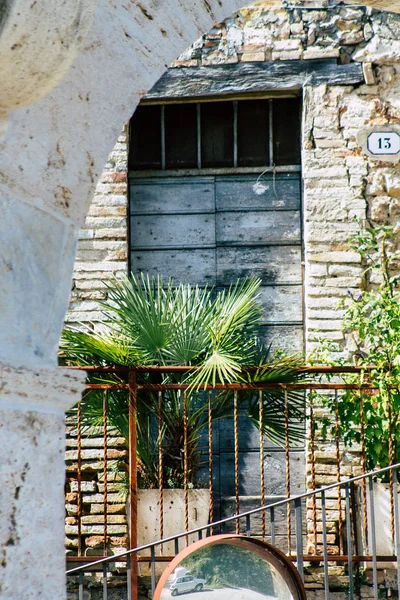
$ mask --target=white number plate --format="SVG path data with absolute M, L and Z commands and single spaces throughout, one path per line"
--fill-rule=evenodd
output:
M 368 135 L 367 144 L 368 149 L 372 154 L 379 155 L 397 155 L 400 151 L 400 135 L 396 132 L 392 132 L 387 131 L 383 132 L 373 132 Z

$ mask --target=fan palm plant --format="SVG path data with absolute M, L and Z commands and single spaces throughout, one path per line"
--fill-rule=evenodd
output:
M 289 383 L 305 376 L 298 372 L 299 357 L 283 357 L 271 359 L 269 349 L 260 345 L 257 339 L 261 316 L 258 300 L 259 279 L 242 280 L 227 290 L 216 292 L 212 289 L 182 284 L 175 287 L 172 279 L 165 284 L 161 278 L 133 277 L 129 279 L 118 279 L 108 285 L 108 301 L 101 303 L 105 322 L 99 331 L 64 329 L 61 345 L 61 354 L 71 364 L 111 366 L 159 365 L 163 366 L 178 365 L 199 367 L 184 374 L 148 374 L 139 376 L 151 383 L 186 383 L 190 386 L 185 394 L 175 391 L 164 392 L 161 399 L 157 393 L 148 392 L 139 394 L 137 416 L 139 479 L 144 487 L 158 487 L 158 430 L 156 424 L 159 418 L 163 424 L 161 433 L 165 452 L 163 480 L 180 486 L 183 476 L 183 413 L 187 414 L 187 458 L 189 479 L 194 485 L 201 463 L 198 442 L 208 423 L 208 395 L 202 390 L 209 384 L 239 382 L 256 383 L 260 381 Z M 259 394 L 251 391 L 238 394 L 239 406 L 272 442 L 279 443 L 284 439 L 284 400 L 282 392 L 270 390 L 262 393 L 262 421 L 260 423 Z M 110 422 L 128 441 L 128 399 L 125 391 L 115 390 L 110 392 L 108 416 Z M 300 441 L 303 431 L 303 394 L 291 392 L 288 397 L 291 420 L 290 436 L 293 442 Z M 87 424 L 93 425 L 102 423 L 102 395 L 91 390 L 83 397 L 82 412 Z M 213 395 L 212 419 L 226 418 L 232 414 L 233 400 L 232 393 L 225 391 Z M 255 372 L 243 374 L 242 366 L 259 365 Z M 96 375 L 97 380 L 106 378 L 118 382 L 118 375 Z

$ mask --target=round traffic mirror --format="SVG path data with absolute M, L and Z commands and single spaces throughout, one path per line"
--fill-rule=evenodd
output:
M 167 600 L 171 597 L 196 594 L 192 600 L 305 600 L 306 596 L 303 584 L 298 572 L 291 561 L 283 553 L 273 546 L 257 539 L 238 535 L 216 535 L 190 545 L 175 557 L 161 576 L 154 595 L 154 600 Z

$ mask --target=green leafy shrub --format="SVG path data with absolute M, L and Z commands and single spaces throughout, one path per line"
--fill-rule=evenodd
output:
M 360 443 L 362 435 L 362 419 L 364 423 L 364 436 L 367 468 L 385 467 L 400 460 L 400 429 L 398 425 L 400 410 L 400 303 L 399 274 L 395 272 L 400 254 L 395 250 L 395 237 L 391 227 L 367 228 L 352 239 L 351 247 L 360 253 L 364 265 L 367 290 L 354 294 L 349 290 L 343 322 L 343 329 L 352 339 L 356 348 L 354 356 L 357 364 L 365 368 L 359 377 L 346 377 L 349 383 L 360 384 L 360 390 L 348 390 L 342 394 L 337 405 L 339 420 L 340 435 L 347 446 Z M 322 432 L 325 437 L 334 432 L 329 420 L 324 420 Z M 334 414 L 336 403 L 332 397 L 323 396 L 323 400 Z M 367 384 L 376 389 L 361 390 L 361 384 Z M 326 350 L 327 346 L 326 342 L 321 345 Z

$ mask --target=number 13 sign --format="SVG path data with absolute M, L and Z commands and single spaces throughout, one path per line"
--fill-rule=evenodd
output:
M 367 140 L 367 147 L 370 153 L 376 155 L 395 155 L 400 153 L 400 136 L 397 132 L 385 131 L 376 131 L 369 134 Z

